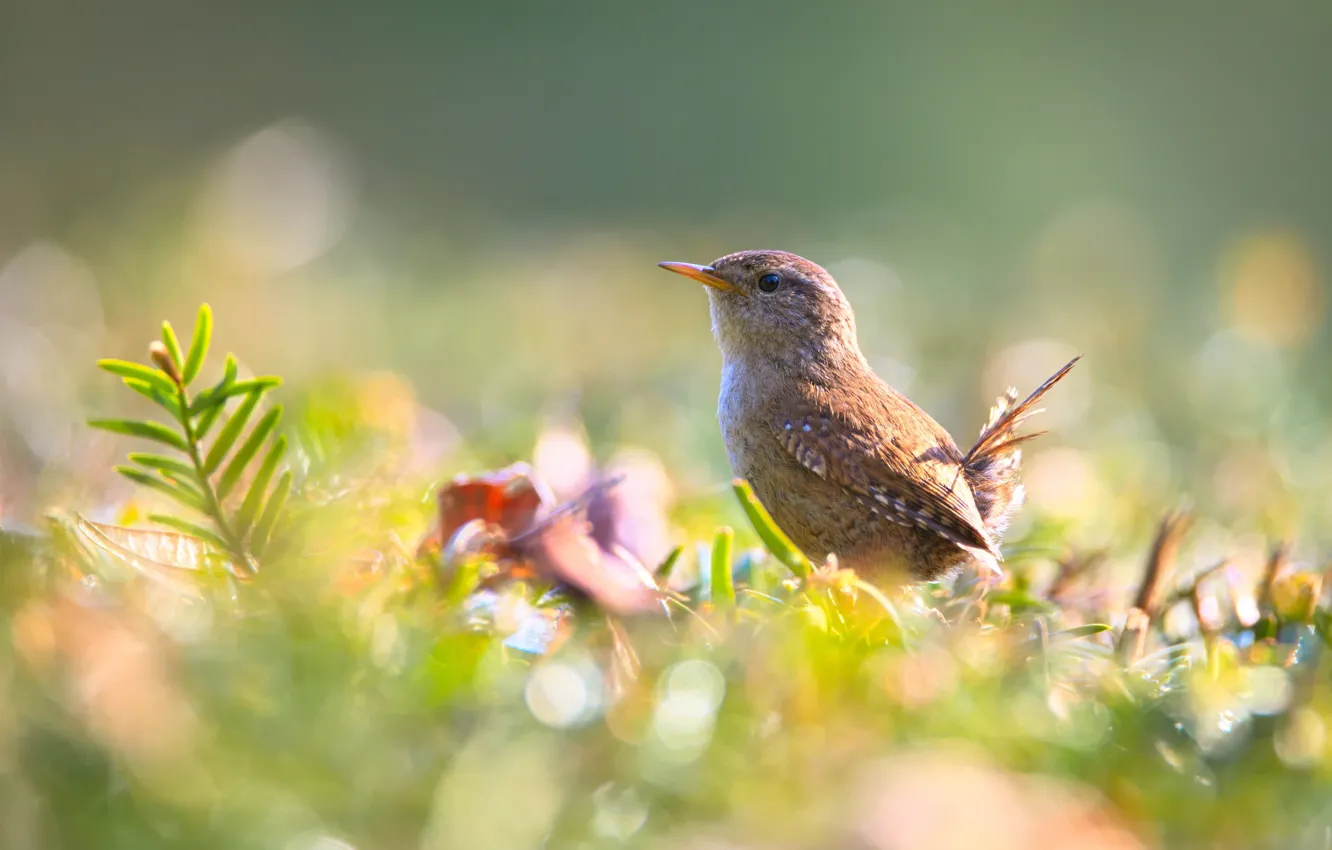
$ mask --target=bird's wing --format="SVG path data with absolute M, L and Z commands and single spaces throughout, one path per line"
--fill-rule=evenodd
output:
M 793 458 L 811 472 L 844 488 L 872 513 L 897 524 L 927 529 L 962 547 L 1000 557 L 996 547 L 987 535 L 962 468 L 960 452 L 954 457 L 935 435 L 933 428 L 896 428 L 884 431 L 862 427 L 832 413 L 831 405 L 797 402 L 771 423 L 778 441 Z

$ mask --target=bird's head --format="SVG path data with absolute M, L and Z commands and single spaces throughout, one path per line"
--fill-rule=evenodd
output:
M 753 250 L 728 254 L 705 266 L 678 262 L 662 262 L 659 266 L 705 284 L 709 296 L 714 334 L 725 358 L 758 357 L 777 364 L 789 363 L 793 365 L 834 355 L 859 357 L 853 310 L 831 275 L 820 266 L 797 255 L 781 251 Z

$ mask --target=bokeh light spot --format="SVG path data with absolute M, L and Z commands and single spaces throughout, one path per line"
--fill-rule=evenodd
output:
M 697 659 L 680 662 L 672 666 L 662 678 L 661 697 L 654 712 L 652 724 L 656 739 L 675 760 L 688 761 L 697 757 L 710 741 L 716 713 L 725 695 L 725 679 L 714 665 Z
M 1105 494 L 1094 465 L 1084 452 L 1070 448 L 1059 448 L 1034 455 L 1029 461 L 1025 476 L 1029 503 L 1052 515 L 1064 517 L 1086 516 L 1095 512 Z
M 1274 748 L 1278 756 L 1283 762 L 1292 767 L 1307 767 L 1321 760 L 1327 744 L 1327 730 L 1323 719 L 1316 710 L 1305 707 L 1293 711 L 1285 718 L 1274 739 Z
M 1307 245 L 1294 234 L 1282 231 L 1254 233 L 1233 246 L 1223 268 L 1222 276 L 1230 323 L 1249 340 L 1278 347 L 1294 347 L 1307 342 L 1323 322 L 1325 300 L 1321 276 Z
M 594 809 L 593 828 L 597 834 L 603 837 L 619 841 L 626 841 L 640 829 L 647 820 L 648 808 L 646 804 L 633 788 L 621 788 L 610 782 L 598 788 L 593 794 Z
M 1248 710 L 1255 715 L 1275 715 L 1287 710 L 1293 695 L 1293 687 L 1288 672 L 1280 667 L 1268 666 L 1257 666 L 1245 669 L 1244 682 L 1245 688 L 1244 703 Z
M 343 160 L 329 138 L 311 126 L 296 122 L 283 122 L 253 134 L 234 149 L 217 171 L 204 204 L 205 240 L 235 266 L 260 275 L 287 272 L 312 261 L 331 247 L 342 235 L 350 218 L 352 205 L 350 182 Z
M 574 668 L 564 663 L 551 663 L 538 666 L 529 677 L 525 692 L 525 699 L 529 709 L 538 721 L 555 728 L 565 728 L 586 720 L 595 710 L 596 698 L 584 676 Z

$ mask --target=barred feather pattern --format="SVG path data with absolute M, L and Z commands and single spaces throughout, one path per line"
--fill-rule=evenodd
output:
M 783 448 L 802 466 L 820 477 L 844 487 L 872 516 L 900 526 L 925 529 L 965 549 L 990 552 L 991 542 L 980 529 L 980 516 L 968 511 L 967 503 L 942 474 L 943 465 L 930 474 L 932 468 L 915 459 L 910 467 L 915 476 L 904 482 L 891 471 L 892 445 L 881 445 L 882 456 L 867 451 L 851 431 L 831 428 L 829 417 L 796 408 L 799 414 L 774 424 L 774 430 Z
M 1007 451 L 990 453 L 971 459 L 964 469 L 970 483 L 977 508 L 988 532 L 997 539 L 1002 537 L 1012 516 L 1020 507 L 1025 495 L 1024 489 L 1018 478 L 1021 460 L 1021 448 L 1013 447 Z M 1016 388 L 1009 388 L 997 401 L 992 408 L 988 423 L 980 430 L 982 439 L 997 424 L 1002 416 L 1017 400 Z
M 1030 417 L 1043 411 L 1032 407 L 1042 396 L 1068 373 L 1080 358 L 1075 357 L 1021 402 L 1017 402 L 1017 389 L 1011 387 L 997 399 L 975 445 L 963 460 L 963 470 L 971 487 L 976 506 L 988 533 L 996 540 L 1002 537 L 1013 514 L 1024 502 L 1025 492 L 1019 478 L 1022 443 L 1040 436 L 1045 432 L 1017 435 L 1017 429 Z

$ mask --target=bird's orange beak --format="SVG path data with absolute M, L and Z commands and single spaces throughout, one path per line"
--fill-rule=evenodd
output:
M 740 292 L 737 288 L 725 280 L 715 275 L 714 270 L 709 266 L 678 262 L 662 262 L 658 265 L 667 270 L 692 279 L 718 290 L 732 292 Z

